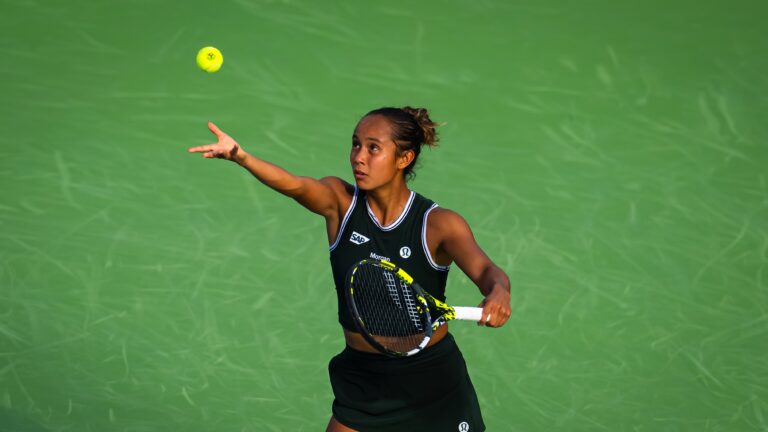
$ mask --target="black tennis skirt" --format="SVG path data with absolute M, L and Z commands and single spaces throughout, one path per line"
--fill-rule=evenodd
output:
M 337 421 L 361 432 L 402 432 L 406 431 L 431 432 L 483 432 L 485 428 L 475 391 L 467 372 L 465 361 L 452 335 L 448 333 L 444 339 L 414 356 L 405 358 L 396 358 L 358 351 L 347 347 L 330 361 L 329 368 L 330 379 L 335 398 L 332 409 Z

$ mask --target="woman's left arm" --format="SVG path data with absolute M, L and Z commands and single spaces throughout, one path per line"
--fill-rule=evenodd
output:
M 452 211 L 438 207 L 429 214 L 428 238 L 434 235 L 438 241 L 435 257 L 439 264 L 455 261 L 459 268 L 474 282 L 485 297 L 478 307 L 483 307 L 483 319 L 477 324 L 493 327 L 499 327 L 505 324 L 511 315 L 509 278 L 503 270 L 493 263 L 477 243 L 467 222 L 458 214 Z

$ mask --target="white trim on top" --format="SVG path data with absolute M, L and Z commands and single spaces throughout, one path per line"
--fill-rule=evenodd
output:
M 371 209 L 366 198 L 366 202 L 367 212 L 371 219 L 377 227 L 383 231 L 390 231 L 394 229 L 404 220 L 408 213 L 414 200 L 415 196 L 415 192 L 411 191 L 411 193 L 405 207 L 399 217 L 393 222 L 387 226 L 382 226 L 375 215 Z
M 424 213 L 421 238 L 422 236 L 422 244 L 425 256 L 426 256 L 429 263 L 435 270 L 442 271 L 448 271 L 450 268 L 450 266 L 441 266 L 436 263 L 431 255 L 427 242 L 426 236 L 427 228 L 427 219 L 430 212 L 439 206 L 435 203 Z
M 355 187 L 351 203 L 339 227 L 339 232 L 338 230 L 337 236 L 333 244 L 329 248 L 330 251 L 332 251 L 336 248 L 340 241 L 345 228 L 356 204 L 357 199 L 358 195 L 358 188 L 355 184 Z

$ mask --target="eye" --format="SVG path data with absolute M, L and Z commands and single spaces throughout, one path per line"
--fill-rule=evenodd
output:
M 370 151 L 373 152 L 377 152 L 381 149 L 380 148 L 377 144 L 371 144 L 370 147 Z
M 359 148 L 360 146 L 360 142 L 356 140 L 353 140 L 352 143 L 352 148 Z

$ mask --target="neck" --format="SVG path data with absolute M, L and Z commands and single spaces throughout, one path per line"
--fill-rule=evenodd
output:
M 394 222 L 401 214 L 406 205 L 411 193 L 404 182 L 396 182 L 399 184 L 393 184 L 370 190 L 366 192 L 368 204 L 381 225 L 387 226 Z

